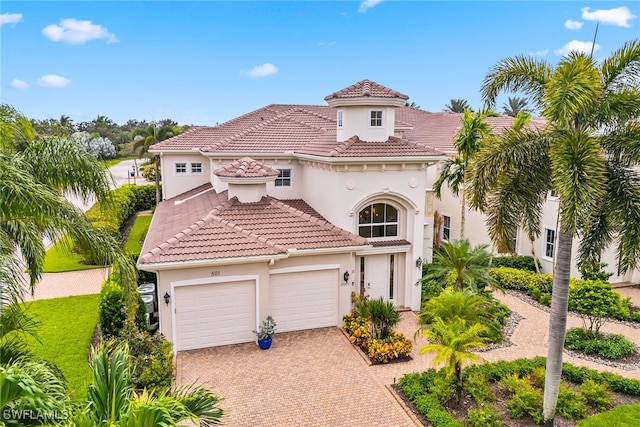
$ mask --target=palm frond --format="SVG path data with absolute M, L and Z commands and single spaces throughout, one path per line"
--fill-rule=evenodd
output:
M 604 85 L 607 88 L 612 90 L 611 85 L 620 85 L 640 88 L 640 39 L 636 39 L 627 42 L 620 48 L 611 54 L 608 58 L 604 60 L 601 66 Z
M 481 90 L 483 101 L 488 105 L 493 106 L 499 93 L 504 91 L 513 92 L 522 92 L 538 107 L 542 106 L 543 102 L 545 87 L 551 76 L 552 72 L 550 65 L 543 61 L 539 61 L 527 56 L 520 55 L 502 60 L 492 67 L 485 77 Z

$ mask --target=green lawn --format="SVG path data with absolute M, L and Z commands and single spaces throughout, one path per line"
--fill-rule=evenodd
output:
M 87 397 L 87 387 L 91 379 L 91 371 L 88 364 L 89 349 L 92 337 L 99 318 L 99 294 L 92 294 L 27 302 L 28 312 L 35 316 L 41 323 L 38 335 L 41 342 L 30 339 L 31 347 L 36 357 L 53 363 L 60 368 L 66 378 L 72 399 L 79 401 Z
M 142 244 L 145 238 L 151 222 L 152 215 L 138 215 L 135 220 L 125 245 L 125 248 L 131 253 L 136 255 L 140 254 L 142 248 Z
M 587 418 L 581 421 L 576 425 L 579 427 L 600 427 L 604 426 L 611 427 L 633 427 L 638 425 L 640 418 L 640 404 L 634 404 L 632 405 L 625 405 L 619 406 L 613 409 Z
M 46 252 L 44 267 L 44 272 L 49 273 L 84 270 L 91 269 L 100 268 L 104 266 L 89 265 L 83 264 L 84 258 L 82 254 L 72 252 L 71 249 L 72 248 L 71 243 L 68 237 L 64 237 L 59 241 Z

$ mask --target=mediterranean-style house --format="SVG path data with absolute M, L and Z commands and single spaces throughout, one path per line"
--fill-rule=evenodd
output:
M 433 113 L 404 106 L 408 96 L 366 79 L 325 97 L 326 105 L 269 105 L 214 127 L 194 127 L 182 134 L 152 146 L 149 151 L 159 155 L 163 174 L 163 199 L 156 210 L 138 262 L 139 269 L 156 273 L 159 302 L 159 329 L 174 345 L 175 351 L 254 341 L 253 331 L 268 314 L 273 316 L 281 332 L 340 325 L 342 316 L 351 310 L 351 293 L 382 297 L 400 307 L 419 311 L 421 295 L 420 281 L 423 261 L 431 261 L 434 237 L 434 214 L 443 219 L 435 231 L 443 238 L 459 237 L 460 201 L 446 190 L 441 201 L 434 198 L 432 186 L 439 173 L 438 164 L 454 151 L 453 140 L 461 125 L 460 114 L 445 112 Z M 467 211 L 467 237 L 474 243 L 489 242 L 481 213 Z M 552 259 L 554 237 L 546 236 L 547 241 L 534 242 L 539 257 Z M 498 131 L 511 125 L 510 117 L 489 117 L 489 124 Z M 530 254 L 529 242 L 517 240 L 520 253 Z M 552 213 L 544 229 L 556 230 Z

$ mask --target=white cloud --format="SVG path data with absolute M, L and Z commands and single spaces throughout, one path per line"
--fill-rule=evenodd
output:
M 72 82 L 70 80 L 61 76 L 57 75 L 49 74 L 51 75 L 46 75 L 37 80 L 38 85 L 46 87 L 63 87 L 67 85 Z
M 0 25 L 16 23 L 21 22 L 23 19 L 23 15 L 19 13 L 4 13 L 0 15 Z
M 27 89 L 29 86 L 25 81 L 17 79 L 13 79 L 11 82 L 10 86 L 15 89 Z
M 529 52 L 529 56 L 546 56 L 548 53 L 548 49 L 544 49 L 544 50 L 534 52 L 532 51 Z
M 266 77 L 275 74 L 279 71 L 277 67 L 270 63 L 265 63 L 265 64 L 254 67 L 252 70 L 246 73 L 249 76 L 253 78 Z
M 581 9 L 582 13 L 582 20 L 598 21 L 605 24 L 610 24 L 626 28 L 630 27 L 629 21 L 636 18 L 626 6 L 606 10 L 600 9 L 590 12 L 590 7 L 585 7 Z
M 362 1 L 359 8 L 359 12 L 363 13 L 367 10 L 376 6 L 384 0 L 365 0 L 363 1 Z
M 573 51 L 589 54 L 592 50 L 593 42 L 588 41 L 584 41 L 572 40 L 564 45 L 563 47 L 553 52 L 559 55 L 565 55 Z M 593 51 L 597 51 L 602 47 L 596 43 Z
M 109 43 L 117 42 L 116 34 L 110 33 L 103 25 L 94 24 L 90 21 L 82 21 L 72 18 L 61 20 L 60 25 L 53 24 L 46 27 L 42 30 L 42 34 L 53 41 L 62 41 L 71 44 L 83 44 L 91 40 L 104 39 Z
M 569 19 L 565 21 L 564 26 L 564 27 L 568 29 L 573 30 L 581 29 L 583 25 L 583 22 L 578 21 L 574 21 Z

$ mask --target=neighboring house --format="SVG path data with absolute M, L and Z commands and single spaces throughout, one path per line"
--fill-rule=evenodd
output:
M 399 307 L 419 310 L 421 262 L 431 259 L 434 201 L 429 174 L 444 157 L 442 149 L 449 149 L 460 122 L 458 114 L 429 112 L 403 106 L 409 97 L 365 79 L 325 98 L 328 106 L 302 105 L 270 105 L 214 127 L 195 127 L 182 134 L 152 146 L 149 151 L 160 155 L 163 174 L 163 201 L 158 205 L 138 263 L 140 269 L 157 273 L 158 283 L 160 330 L 174 344 L 175 351 L 254 341 L 252 331 L 268 314 L 273 316 L 281 332 L 340 325 L 342 316 L 350 310 L 352 293 L 384 298 Z M 169 305 L 162 302 L 165 294 L 169 297 Z

